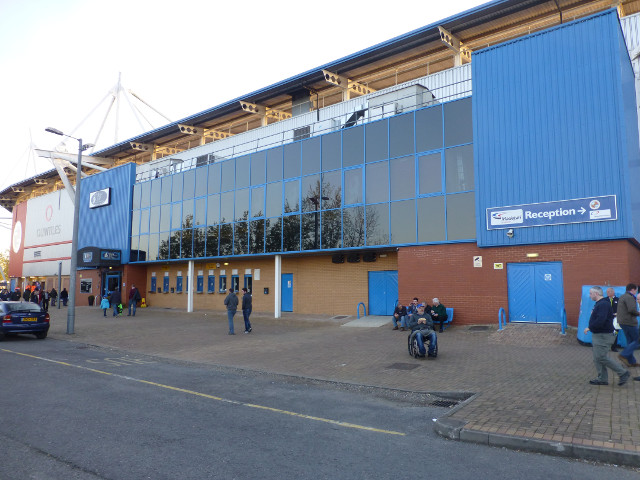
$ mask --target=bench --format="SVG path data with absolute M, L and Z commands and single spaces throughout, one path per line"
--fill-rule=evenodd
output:
M 452 322 L 454 314 L 454 309 L 452 308 L 446 308 L 447 315 L 447 319 L 444 323 L 443 326 L 443 330 L 446 330 L 447 326 L 449 326 Z M 439 326 L 439 320 L 437 323 L 438 323 Z M 436 323 L 435 320 L 434 323 Z

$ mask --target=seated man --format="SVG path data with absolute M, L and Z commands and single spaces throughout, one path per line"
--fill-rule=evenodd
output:
M 446 307 L 440 303 L 438 298 L 433 298 L 433 305 L 430 310 L 430 314 L 435 322 L 440 322 L 440 327 L 439 332 L 443 332 L 443 324 L 447 321 L 448 317 L 446 311 Z
M 418 312 L 417 311 L 419 301 L 417 297 L 414 297 L 410 303 L 407 307 L 407 315 L 411 315 Z
M 399 301 L 393 313 L 392 320 L 394 325 L 393 330 L 398 330 L 398 322 L 400 322 L 400 330 L 405 331 L 407 314 L 407 309 Z
M 427 352 L 424 345 L 424 341 L 428 339 L 429 341 L 429 346 L 428 357 L 437 357 L 437 336 L 433 328 L 433 322 L 429 314 L 424 312 L 424 307 L 418 307 L 418 312 L 410 316 L 408 322 L 408 326 L 415 335 L 418 346 L 420 356 L 424 357 Z

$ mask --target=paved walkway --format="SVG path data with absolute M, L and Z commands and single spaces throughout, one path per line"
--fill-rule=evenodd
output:
M 156 308 L 138 309 L 137 317 L 103 317 L 102 310 L 90 307 L 77 307 L 74 336 L 66 336 L 66 310 L 51 309 L 52 319 L 50 337 L 179 360 L 407 391 L 431 393 L 458 404 L 435 423 L 435 430 L 448 438 L 640 467 L 640 382 L 631 380 L 623 387 L 617 386 L 617 377 L 610 371 L 609 386 L 591 386 L 587 381 L 596 376 L 590 348 L 579 345 L 573 328 L 563 337 L 558 326 L 511 324 L 499 332 L 496 325 L 486 327 L 452 326 L 439 336 L 439 355 L 437 359 L 414 359 L 407 354 L 407 332 L 391 331 L 391 323 L 372 316 L 368 327 L 365 319 L 352 323 L 357 317 L 337 318 L 288 314 L 278 321 L 267 315 L 252 314 L 253 333 L 245 336 L 241 313 L 235 317 L 236 336 L 227 336 L 227 321 L 225 312 L 194 312 Z M 640 368 L 633 368 L 632 376 L 640 376 Z

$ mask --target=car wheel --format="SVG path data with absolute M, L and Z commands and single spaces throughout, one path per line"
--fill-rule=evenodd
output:
M 36 338 L 41 340 L 46 338 L 47 337 L 47 333 L 46 331 L 44 332 L 39 332 L 35 333 Z

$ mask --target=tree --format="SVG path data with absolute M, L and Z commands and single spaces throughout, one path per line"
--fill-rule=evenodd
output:
M 9 260 L 10 254 L 8 250 L 3 251 L 5 252 L 0 252 L 0 268 L 2 271 L 4 277 L 7 281 L 8 283 L 9 277 Z

